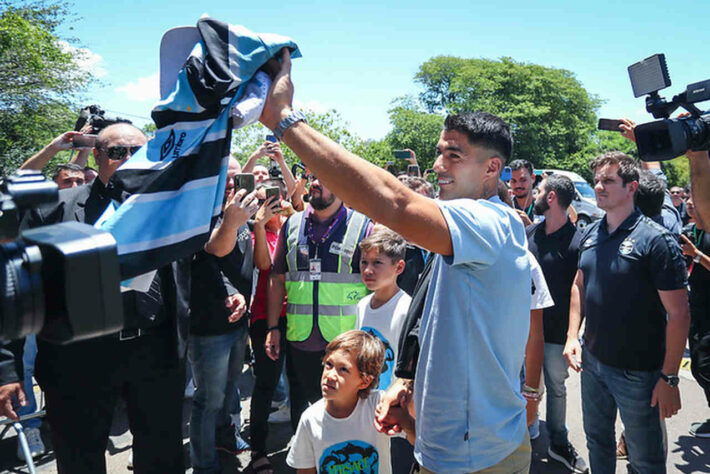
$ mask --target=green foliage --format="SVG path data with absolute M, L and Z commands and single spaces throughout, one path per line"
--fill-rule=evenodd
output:
M 439 114 L 425 112 L 418 102 L 409 96 L 394 101 L 393 108 L 389 110 L 389 115 L 392 131 L 387 135 L 386 140 L 392 150 L 409 148 L 415 152 L 421 170 L 431 168 L 436 157 L 436 147 L 443 127 L 444 117 Z M 386 160 L 392 160 L 391 151 Z
M 662 168 L 667 177 L 669 190 L 673 186 L 687 187 L 690 183 L 690 171 L 688 159 L 683 156 L 671 160 L 662 162 Z
M 332 109 L 322 113 L 318 113 L 308 110 L 304 110 L 310 125 L 314 128 L 351 151 L 368 149 L 362 140 L 348 130 L 348 125 L 336 110 Z M 261 122 L 233 131 L 231 153 L 243 165 L 252 153 L 265 141 L 265 137 L 271 133 Z M 290 166 L 299 161 L 296 155 L 282 142 L 282 150 L 285 160 Z M 260 163 L 268 166 L 268 159 L 259 159 Z
M 58 135 L 73 128 L 76 115 L 75 103 L 79 95 L 94 78 L 78 68 L 76 59 L 81 52 L 70 53 L 66 46 L 72 40 L 58 37 L 57 27 L 71 19 L 68 3 L 61 1 L 0 1 L 0 115 L 0 173 L 6 174 L 11 172 L 24 161 Z M 67 160 L 68 154 L 59 154 L 50 164 L 48 171 L 57 163 Z
M 569 163 L 579 167 L 579 153 L 587 147 L 596 122 L 595 112 L 600 104 L 600 100 L 586 91 L 570 71 L 517 62 L 511 58 L 503 58 L 499 60 L 479 59 L 469 59 L 447 56 L 439 56 L 424 62 L 414 79 L 424 87 L 420 99 L 428 111 L 454 113 L 479 110 L 494 113 L 509 123 L 514 135 L 514 157 L 530 160 L 537 167 L 551 167 L 560 163 Z

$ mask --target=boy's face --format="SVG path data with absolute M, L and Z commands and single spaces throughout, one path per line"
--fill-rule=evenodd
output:
M 372 376 L 363 376 L 357 368 L 356 356 L 342 350 L 337 350 L 327 355 L 323 363 L 323 370 L 321 380 L 321 388 L 323 397 L 327 400 L 342 400 L 357 397 L 357 392 L 362 389 L 366 388 L 372 381 Z
M 402 259 L 394 263 L 391 258 L 375 249 L 370 250 L 361 252 L 360 267 L 361 277 L 363 282 L 370 291 L 376 291 L 389 285 L 396 284 L 397 276 L 402 273 L 405 263 Z

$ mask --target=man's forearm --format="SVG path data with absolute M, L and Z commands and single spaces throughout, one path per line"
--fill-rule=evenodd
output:
M 285 130 L 283 140 L 318 178 L 330 189 L 337 190 L 337 195 L 347 205 L 390 228 L 412 242 L 431 251 L 444 255 L 453 255 L 453 249 L 448 228 L 437 206 L 434 202 L 411 191 L 390 173 L 351 153 L 335 142 L 301 121 Z
M 58 150 L 51 146 L 51 144 L 46 146 L 36 154 L 24 162 L 18 169 L 35 170 L 41 171 L 53 157 L 57 154 Z
M 207 253 L 219 257 L 223 257 L 230 253 L 234 248 L 236 242 L 238 227 L 228 216 L 226 216 L 219 226 L 214 229 L 209 239 L 204 248 Z
M 581 317 L 582 296 L 580 287 L 575 282 L 571 289 L 570 307 L 569 316 L 569 322 L 567 336 L 568 339 L 578 339 L 579 335 L 579 330 L 581 325 L 582 315 Z
M 258 159 L 262 156 L 259 151 L 260 150 L 258 150 L 253 153 L 249 157 L 246 162 L 242 168 L 242 173 L 252 173 Z
M 542 369 L 544 353 L 544 336 L 542 322 L 542 310 L 531 310 L 531 321 L 529 335 L 526 347 L 525 355 L 526 377 L 526 385 L 532 388 L 538 389 L 540 385 L 540 377 Z
M 662 370 L 664 374 L 677 374 L 684 354 L 689 331 L 690 319 L 688 309 L 673 314 L 669 312 L 666 330 L 666 350 Z
M 79 149 L 77 155 L 69 162 L 84 168 L 88 166 L 88 159 L 90 151 L 89 149 Z

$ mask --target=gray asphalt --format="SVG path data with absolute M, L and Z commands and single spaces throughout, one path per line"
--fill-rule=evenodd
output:
M 710 439 L 699 439 L 689 436 L 688 429 L 690 423 L 710 418 L 710 411 L 701 390 L 693 380 L 690 371 L 686 368 L 681 370 L 681 390 L 683 407 L 679 414 L 667 421 L 669 445 L 668 473 L 710 473 Z M 128 472 L 126 465 L 130 449 L 131 437 L 123 409 L 118 407 L 107 452 L 107 469 L 110 474 Z M 571 374 L 568 384 L 568 425 L 571 442 L 587 460 L 587 452 L 582 425 L 580 389 L 580 380 L 578 374 Z M 285 459 L 292 433 L 289 423 L 272 425 L 268 446 L 271 459 L 277 473 L 290 473 L 296 472 L 286 466 Z M 568 471 L 555 461 L 549 459 L 546 453 L 548 442 L 544 426 L 544 400 L 541 404 L 542 436 L 533 442 L 533 458 L 532 473 L 564 473 Z M 28 470 L 16 457 L 16 437 L 13 430 L 8 430 L 0 439 L 0 473 L 24 473 Z M 250 472 L 247 468 L 249 460 L 248 454 L 221 457 L 223 473 Z M 242 379 L 243 413 L 247 415 L 252 383 L 251 371 L 246 371 Z M 57 472 L 53 456 L 49 453 L 37 460 L 37 473 L 48 474 Z M 186 461 L 189 465 L 187 427 L 190 405 L 189 399 L 184 406 L 184 437 Z M 617 463 L 617 474 L 626 473 L 626 463 L 622 461 Z M 248 432 L 248 419 L 242 429 L 245 436 Z M 48 432 L 42 434 L 48 445 Z M 617 434 L 622 426 L 617 422 Z

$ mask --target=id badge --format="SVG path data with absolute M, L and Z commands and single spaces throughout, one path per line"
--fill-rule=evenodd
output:
M 311 259 L 309 263 L 309 267 L 310 279 L 312 281 L 321 281 L 321 259 Z

